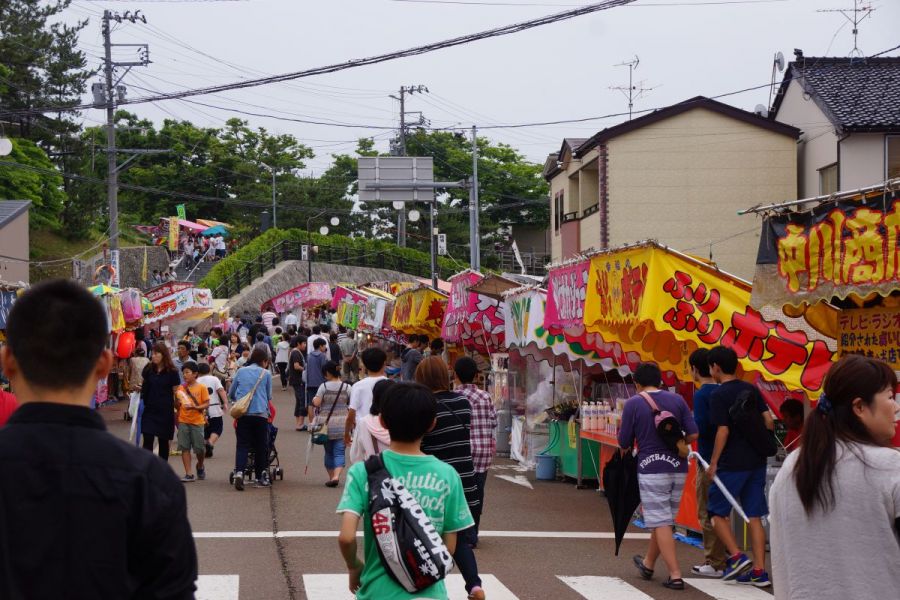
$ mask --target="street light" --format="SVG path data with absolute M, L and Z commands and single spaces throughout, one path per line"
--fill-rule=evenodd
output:
M 312 275 L 311 268 L 313 256 L 313 248 L 311 234 L 311 222 L 329 212 L 329 208 L 312 216 L 307 219 L 307 232 L 308 244 L 307 249 L 308 279 L 308 283 L 312 281 Z M 340 223 L 340 219 L 334 215 L 329 221 L 332 226 L 337 227 Z M 322 236 L 327 235 L 329 231 L 328 227 L 324 225 L 318 230 Z
M 261 166 L 265 168 L 271 172 L 272 178 L 272 227 L 277 229 L 276 204 L 276 174 L 275 169 L 266 164 L 261 162 Z

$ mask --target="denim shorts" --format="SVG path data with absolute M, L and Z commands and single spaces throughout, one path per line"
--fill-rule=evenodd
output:
M 343 439 L 329 439 L 324 446 L 325 453 L 324 460 L 325 468 L 329 470 L 346 466 L 345 465 L 345 445 Z
M 731 494 L 739 503 L 748 517 L 762 517 L 768 515 L 767 499 L 765 495 L 766 477 L 766 466 L 751 470 L 739 471 L 729 471 L 719 470 L 715 473 Z M 712 483 L 709 488 L 708 503 L 708 511 L 711 516 L 727 517 L 731 514 L 732 506 L 716 484 Z

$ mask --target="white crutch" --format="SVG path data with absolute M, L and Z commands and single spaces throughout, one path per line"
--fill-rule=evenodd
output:
M 742 519 L 747 523 L 749 523 L 749 519 L 739 503 L 729 491 L 717 475 L 713 477 L 713 481 Z M 697 451 L 691 451 L 688 458 L 694 458 L 703 467 L 704 471 L 710 466 Z

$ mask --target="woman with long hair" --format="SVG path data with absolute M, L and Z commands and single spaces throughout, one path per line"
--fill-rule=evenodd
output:
M 142 447 L 153 452 L 154 441 L 158 443 L 158 454 L 163 460 L 167 460 L 169 455 L 169 442 L 174 438 L 175 424 L 175 392 L 181 383 L 180 375 L 173 362 L 168 348 L 164 342 L 158 341 L 152 347 L 150 362 L 145 366 L 142 373 L 141 398 L 143 405 L 141 421 Z
M 269 357 L 264 347 L 254 347 L 245 365 L 237 371 L 228 394 L 230 401 L 234 403 L 246 395 L 252 393 L 252 397 L 246 414 L 237 420 L 236 429 L 237 445 L 233 483 L 238 492 L 244 489 L 244 471 L 247 465 L 250 448 L 254 450 L 256 487 L 268 487 L 270 484 L 268 472 L 268 452 L 270 404 L 272 397 L 272 375 L 269 369 Z
M 460 476 L 468 505 L 473 516 L 480 510 L 470 439 L 471 407 L 469 400 L 457 392 L 451 391 L 449 368 L 442 358 L 434 355 L 421 360 L 415 372 L 415 381 L 428 387 L 434 395 L 437 406 L 436 426 L 422 439 L 421 448 L 425 454 L 429 454 L 454 467 Z M 465 587 L 469 600 L 481 600 L 485 597 L 473 549 L 476 543 L 474 526 L 458 532 L 456 549 L 453 556 L 465 581 Z
M 338 363 L 329 360 L 322 366 L 322 372 L 325 378 L 325 382 L 321 384 L 312 400 L 313 405 L 318 409 L 317 424 L 321 424 L 328 438 L 324 445 L 324 464 L 330 480 L 324 484 L 328 487 L 338 487 L 345 462 L 345 452 L 344 435 L 349 406 L 350 391 L 353 385 L 341 380 Z
M 900 537 L 897 530 L 900 517 L 900 452 L 890 446 L 896 429 L 897 405 L 895 401 L 896 376 L 890 366 L 879 360 L 848 354 L 829 368 L 817 407 L 806 416 L 800 449 L 788 456 L 772 487 L 770 494 L 772 562 L 776 600 L 834 600 L 896 597 L 900 588 Z

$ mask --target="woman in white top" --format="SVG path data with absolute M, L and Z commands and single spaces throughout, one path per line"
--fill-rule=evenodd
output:
M 316 425 L 321 425 L 321 433 L 327 432 L 328 438 L 324 445 L 325 454 L 324 462 L 329 478 L 325 485 L 329 487 L 337 487 L 345 464 L 345 454 L 344 433 L 349 405 L 350 392 L 352 385 L 341 380 L 339 366 L 333 361 L 327 361 L 321 369 L 326 381 L 320 385 L 312 401 L 318 412 L 316 419 Z M 315 426 L 311 429 L 315 432 L 319 428 Z
M 806 418 L 799 451 L 789 454 L 770 491 L 772 565 L 776 600 L 829 600 L 895 598 L 900 594 L 900 537 L 897 532 L 900 515 L 900 452 L 890 446 L 895 433 L 897 405 L 894 398 L 897 379 L 892 369 L 883 361 L 850 354 L 833 365 L 827 374 L 817 407 Z
M 288 382 L 287 371 L 289 360 L 289 356 L 291 348 L 289 340 L 287 340 L 285 336 L 282 336 L 276 346 L 276 350 L 275 363 L 279 373 L 282 387 L 282 391 L 286 391 Z M 281 329 L 280 327 L 276 330 L 280 336 L 281 334 Z

